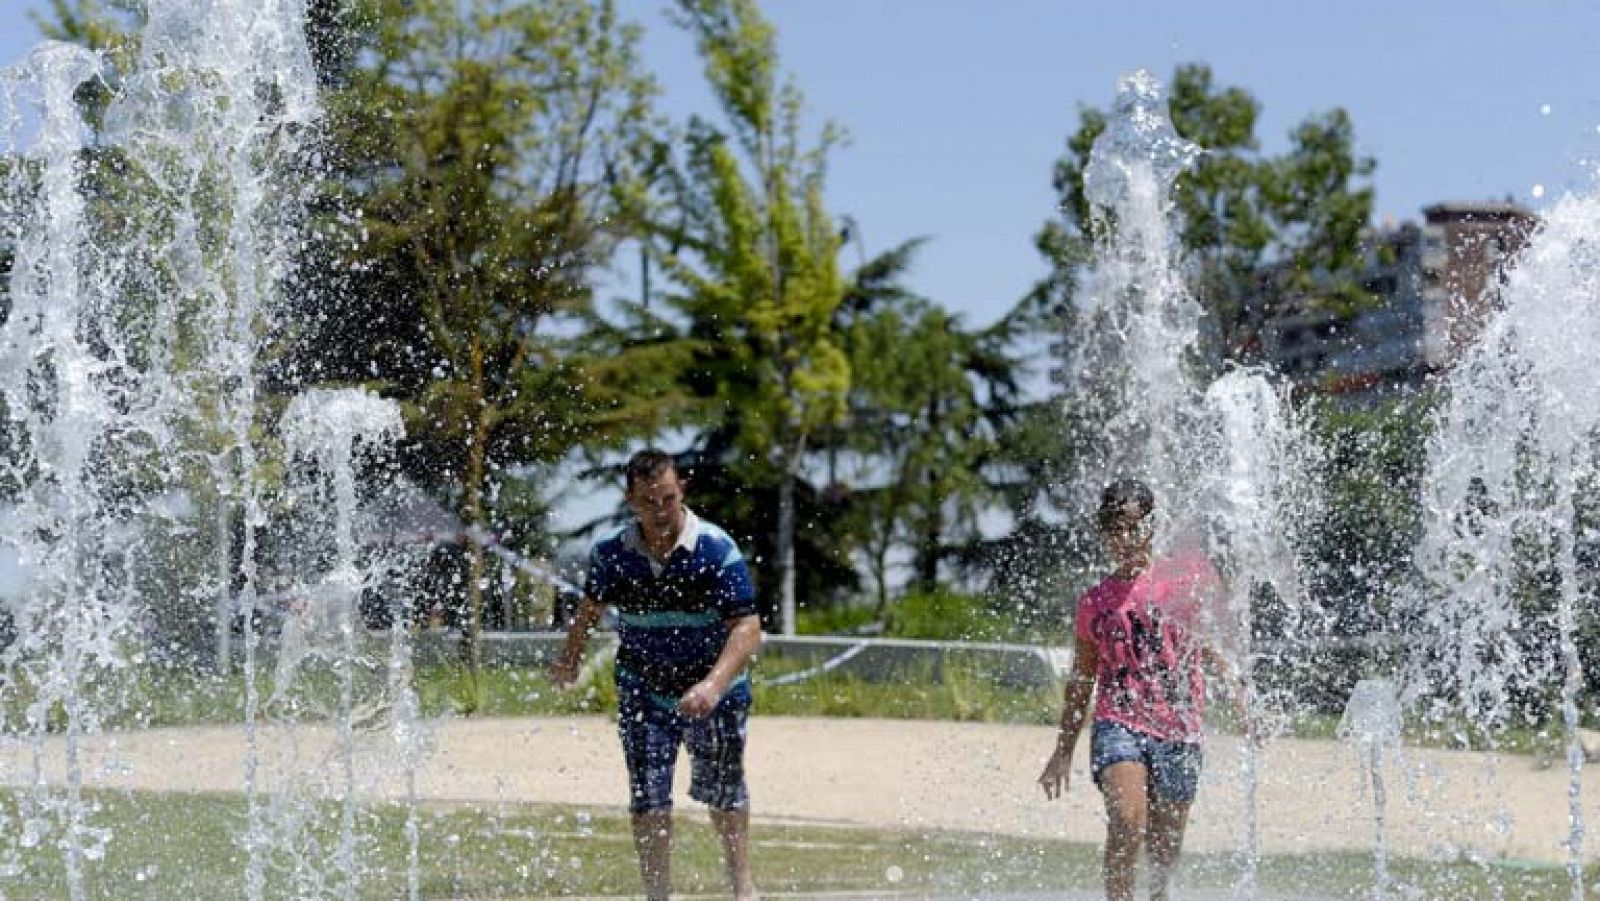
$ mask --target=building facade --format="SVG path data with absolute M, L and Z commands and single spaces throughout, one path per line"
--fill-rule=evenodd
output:
M 1431 206 L 1424 210 L 1426 224 L 1422 257 L 1424 334 L 1423 358 L 1431 371 L 1447 370 L 1467 347 L 1472 344 L 1499 303 L 1499 287 L 1509 266 L 1527 245 L 1538 223 L 1532 212 L 1510 203 L 1448 203 Z
M 1261 330 L 1261 347 L 1266 363 L 1296 382 L 1300 389 L 1339 397 L 1353 403 L 1372 403 L 1421 385 L 1430 375 L 1447 369 L 1475 339 L 1499 302 L 1499 287 L 1508 266 L 1525 247 L 1538 222 L 1529 210 L 1507 203 L 1443 203 L 1425 208 L 1423 226 L 1410 222 L 1373 228 L 1365 241 L 1361 286 L 1370 300 L 1351 310 L 1316 296 L 1281 298 L 1271 305 Z

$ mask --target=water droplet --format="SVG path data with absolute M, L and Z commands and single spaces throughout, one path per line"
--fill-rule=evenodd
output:
M 1545 187 L 1541 184 L 1536 184 L 1531 188 L 1531 193 L 1534 198 L 1542 198 L 1545 193 Z
M 1552 111 L 1552 106 L 1547 103 L 1540 105 L 1539 111 L 1541 115 L 1546 116 L 1550 115 Z
M 892 884 L 900 883 L 904 877 L 904 872 L 901 867 L 895 865 L 891 865 L 885 869 L 885 877 L 886 881 Z

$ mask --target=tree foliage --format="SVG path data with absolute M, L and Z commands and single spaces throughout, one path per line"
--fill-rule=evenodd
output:
M 920 243 L 914 240 L 866 263 L 855 274 L 840 319 L 853 374 L 849 419 L 828 452 L 845 455 L 852 465 L 849 510 L 850 533 L 874 582 L 879 616 L 888 608 L 894 553 L 909 550 L 913 586 L 921 592 L 935 592 L 942 583 L 942 564 L 980 536 L 979 517 L 998 499 L 988 473 L 994 462 L 998 437 L 1010 420 L 1018 397 L 1021 362 L 1013 356 L 1006 321 L 986 329 L 968 329 L 959 317 L 901 287 L 900 281 Z
M 652 428 L 671 412 L 659 391 L 666 350 L 638 350 L 619 357 L 604 346 L 593 299 L 598 273 L 635 222 L 642 175 L 653 145 L 652 84 L 637 58 L 638 29 L 622 20 L 612 0 L 553 0 L 532 5 L 498 0 L 376 0 L 341 58 L 352 61 L 328 92 L 331 155 L 336 164 L 319 227 L 319 250 L 307 258 L 307 295 L 295 368 L 305 380 L 370 382 L 404 403 L 411 437 L 406 456 L 411 476 L 454 506 L 465 525 L 521 543 L 538 536 L 542 501 L 522 487 L 579 449 L 597 450 Z M 481 543 L 469 540 L 461 624 L 470 638 L 481 624 L 484 563 Z
M 678 219 L 657 229 L 655 253 L 675 287 L 666 294 L 681 338 L 697 348 L 691 365 L 682 371 L 683 386 L 704 402 L 703 445 L 727 447 L 751 484 L 777 486 L 773 569 L 783 624 L 793 627 L 795 487 L 813 437 L 842 417 L 850 381 L 850 365 L 833 324 L 845 290 L 836 259 L 840 237 L 824 198 L 826 159 L 837 137 L 830 128 L 809 145 L 801 130 L 802 97 L 792 84 L 779 87 L 775 33 L 752 0 L 684 0 L 678 6 L 678 22 L 695 37 L 707 79 L 720 108 L 719 122 L 693 118 L 686 128 L 681 171 L 669 195 Z
M 1169 86 L 1169 110 L 1176 132 L 1205 150 L 1194 166 L 1178 179 L 1174 200 L 1193 293 L 1208 313 L 1216 357 L 1252 363 L 1260 356 L 1259 328 L 1272 303 L 1307 297 L 1348 308 L 1366 299 L 1360 285 L 1360 237 L 1370 220 L 1373 191 L 1366 181 L 1376 164 L 1355 151 L 1353 123 L 1342 108 L 1310 116 L 1290 131 L 1288 149 L 1275 155 L 1262 152 L 1256 130 L 1260 103 L 1244 88 L 1219 85 L 1207 65 L 1179 65 Z M 1033 301 L 1047 316 L 1068 316 L 1079 278 L 1092 257 L 1094 235 L 1082 178 L 1094 142 L 1107 125 L 1104 111 L 1086 106 L 1052 177 L 1061 215 L 1048 221 L 1035 240 L 1053 270 L 1035 289 Z
M 910 240 L 845 272 L 837 259 L 850 225 L 826 190 L 838 130 L 807 128 L 803 96 L 779 66 L 777 34 L 754 0 L 676 0 L 672 19 L 694 39 L 717 112 L 670 129 L 652 111 L 657 88 L 640 57 L 640 34 L 613 0 L 308 0 L 306 16 L 326 113 L 310 178 L 323 178 L 292 289 L 297 303 L 273 372 L 279 393 L 316 383 L 365 384 L 403 402 L 410 439 L 402 455 L 408 474 L 473 528 L 529 549 L 548 543 L 546 476 L 578 456 L 593 462 L 637 439 L 688 430 L 693 499 L 749 547 L 767 609 L 842 598 L 868 575 L 880 614 L 890 612 L 898 568 L 908 565 L 916 594 L 935 598 L 957 578 L 984 577 L 990 593 L 1054 615 L 1098 549 L 1058 489 L 1097 427 L 1067 397 L 1029 395 L 1020 347 L 1059 334 L 1095 246 L 1081 178 L 1106 114 L 1084 107 L 1051 179 L 1060 208 L 1035 239 L 1051 272 L 1011 315 L 980 329 L 905 286 L 921 240 Z M 1310 115 L 1292 129 L 1282 152 L 1262 151 L 1257 99 L 1190 64 L 1172 77 L 1169 107 L 1178 133 L 1207 150 L 1175 190 L 1185 267 L 1206 315 L 1215 363 L 1257 361 L 1260 328 L 1278 303 L 1318 303 L 1349 311 L 1362 303 L 1359 238 L 1371 212 L 1373 162 L 1355 152 L 1352 121 L 1341 109 Z M 1402 570 L 1407 494 L 1417 466 L 1406 444 L 1416 422 L 1329 413 L 1324 436 L 1339 463 L 1331 515 L 1318 535 L 1319 592 L 1342 604 Z M 51 36 L 100 48 L 115 62 L 129 60 L 141 8 L 132 0 L 53 0 L 41 23 Z M 607 268 L 627 241 L 639 241 L 645 274 L 662 273 L 664 284 L 635 301 L 602 302 Z M 454 572 L 462 626 L 476 637 L 491 580 L 481 545 L 470 542 Z M 110 207 L 140 208 L 125 178 L 110 167 L 98 173 Z M 80 98 L 95 122 L 116 85 L 90 85 Z M 1005 533 L 988 533 L 997 511 L 1010 515 Z

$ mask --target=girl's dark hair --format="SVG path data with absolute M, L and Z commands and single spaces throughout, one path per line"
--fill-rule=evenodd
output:
M 1149 516 L 1154 508 L 1155 500 L 1152 490 L 1143 482 L 1136 479 L 1127 478 L 1114 481 L 1105 487 L 1102 493 L 1097 518 L 1099 526 L 1103 529 L 1128 515 L 1130 505 L 1137 509 L 1137 519 L 1142 520 Z
M 672 455 L 655 448 L 646 448 L 635 453 L 628 461 L 625 468 L 626 480 L 626 488 L 630 490 L 638 483 L 653 481 L 670 470 L 676 472 L 676 464 Z

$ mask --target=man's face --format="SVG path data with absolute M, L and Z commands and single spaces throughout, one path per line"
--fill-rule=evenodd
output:
M 683 485 L 675 469 L 669 469 L 655 478 L 636 482 L 627 492 L 627 500 L 648 536 L 675 535 L 681 530 L 685 518 Z

